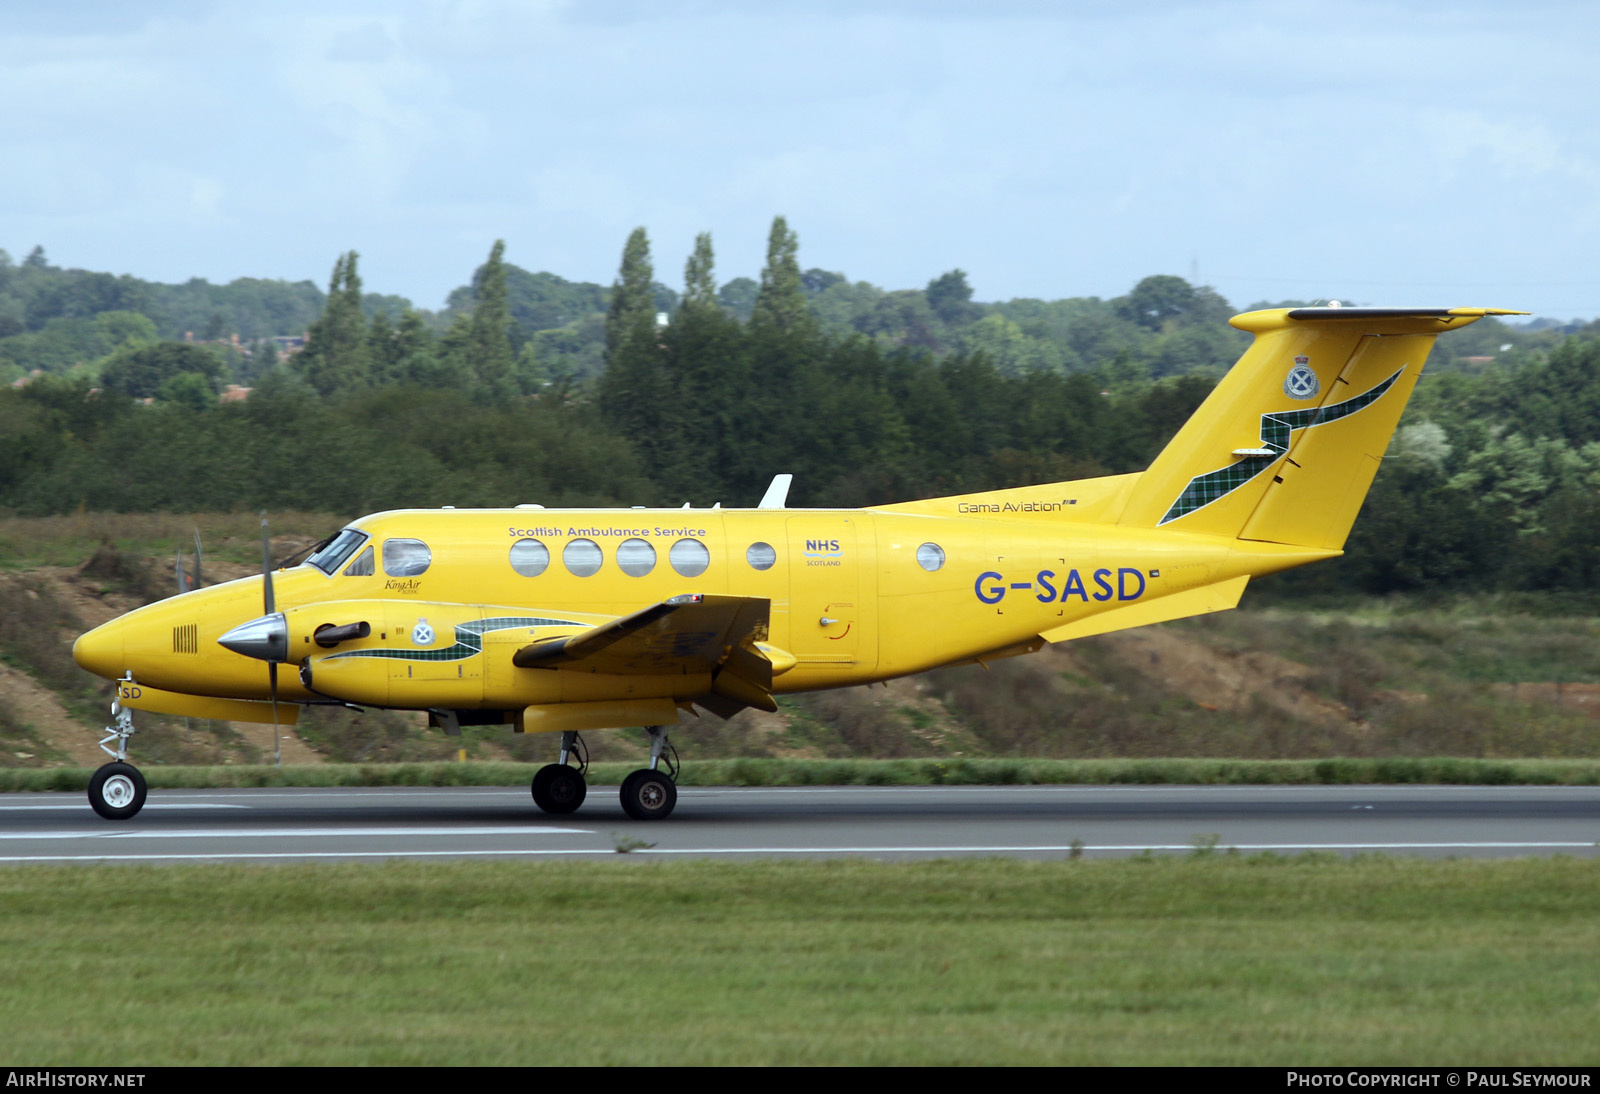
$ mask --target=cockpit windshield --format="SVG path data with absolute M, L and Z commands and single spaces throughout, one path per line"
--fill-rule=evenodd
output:
M 327 574 L 332 575 L 358 547 L 368 539 L 367 534 L 347 527 L 309 557 L 306 561 Z

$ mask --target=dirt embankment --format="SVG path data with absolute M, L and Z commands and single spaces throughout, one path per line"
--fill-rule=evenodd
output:
M 1100 755 L 1161 724 L 1180 725 L 1188 715 L 1239 715 L 1239 725 L 1279 727 L 1285 753 L 1389 747 L 1370 722 L 1375 709 L 1422 726 L 1429 695 L 1369 688 L 1357 699 L 1329 685 L 1327 667 L 1302 663 L 1271 650 L 1272 636 L 1219 641 L 1202 626 L 1177 624 L 1120 632 L 982 668 L 965 667 L 869 687 L 784 698 L 776 715 L 749 711 L 726 723 L 709 715 L 683 725 L 675 738 L 688 756 L 864 757 L 969 756 L 986 754 Z M 111 686 L 77 670 L 69 659 L 76 635 L 163 595 L 173 586 L 172 562 L 131 557 L 103 552 L 82 567 L 46 567 L 0 576 L 0 766 L 97 765 L 104 757 L 97 745 L 108 714 Z M 554 740 L 486 730 L 455 740 L 424 729 L 418 718 L 376 710 L 363 715 L 315 707 L 296 729 L 284 729 L 281 743 L 286 762 L 449 759 L 465 744 L 477 758 L 552 759 Z M 144 762 L 233 763 L 271 760 L 274 731 L 263 725 L 141 716 L 131 751 Z M 1513 713 L 1541 709 L 1600 717 L 1600 684 L 1525 683 L 1481 688 L 1479 695 Z M 642 733 L 592 734 L 596 759 L 635 759 L 645 754 Z M 1491 721 L 1495 711 L 1459 697 L 1434 720 Z M 252 575 L 254 566 L 219 562 L 206 564 L 207 584 Z M 1149 748 L 1158 750 L 1182 739 L 1148 732 Z M 1257 741 L 1247 728 L 1217 747 Z M 1472 741 L 1496 741 L 1492 725 Z M 1029 735 L 1015 732 L 1024 723 L 1039 727 Z M 1403 745 L 1427 755 L 1427 743 Z M 1295 737 L 1282 726 L 1312 730 Z M 1294 740 L 1322 741 L 1301 749 Z

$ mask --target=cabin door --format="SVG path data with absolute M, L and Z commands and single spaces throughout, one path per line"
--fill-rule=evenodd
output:
M 790 650 L 801 663 L 848 664 L 856 662 L 860 636 L 860 579 L 862 562 L 858 548 L 858 523 L 854 517 L 829 514 L 789 517 L 787 524 L 790 588 Z

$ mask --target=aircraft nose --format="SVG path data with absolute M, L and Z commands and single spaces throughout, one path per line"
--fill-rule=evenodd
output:
M 96 628 L 80 636 L 74 643 L 73 656 L 78 665 L 88 671 L 108 679 L 116 679 L 122 676 L 125 670 L 125 653 L 122 629 L 114 621 Z

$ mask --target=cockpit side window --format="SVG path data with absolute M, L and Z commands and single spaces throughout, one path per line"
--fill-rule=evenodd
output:
M 343 572 L 344 576 L 372 576 L 374 572 L 374 550 L 369 544 Z
M 354 529 L 347 528 L 343 530 L 328 543 L 305 560 L 331 577 L 358 547 L 369 538 L 366 534 Z
M 404 577 L 417 576 L 425 573 L 431 564 L 431 550 L 424 541 L 413 539 L 389 539 L 383 545 L 383 570 L 390 577 Z

